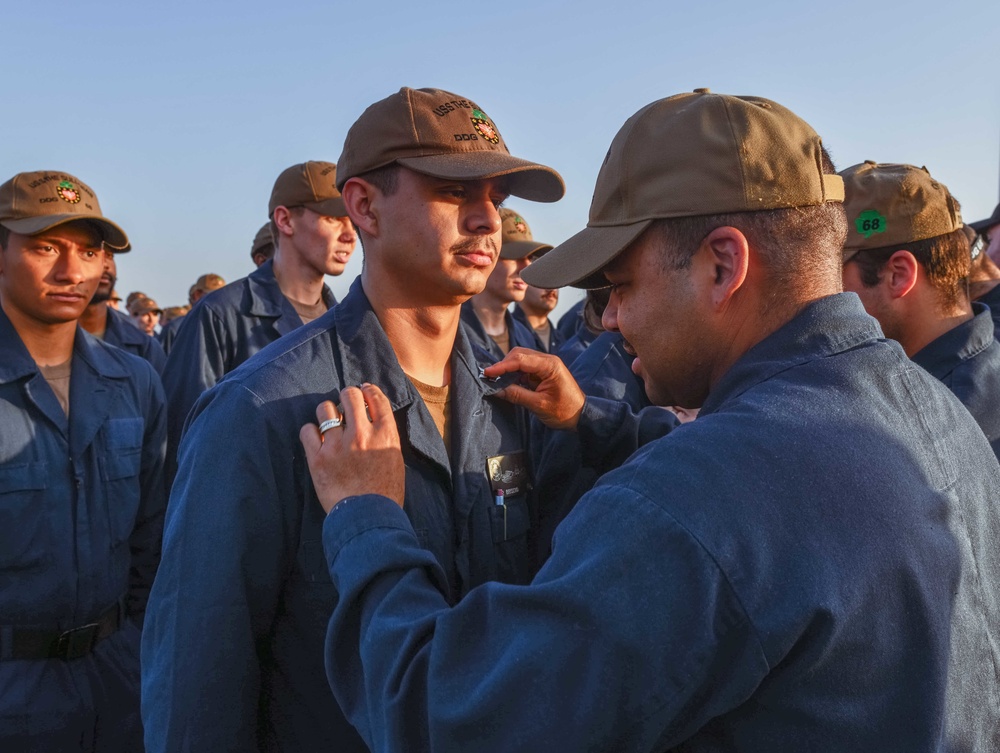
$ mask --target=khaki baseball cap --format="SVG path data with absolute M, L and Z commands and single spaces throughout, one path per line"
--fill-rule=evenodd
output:
M 18 174 L 0 186 L 0 224 L 13 232 L 25 235 L 35 235 L 67 222 L 89 219 L 101 232 L 103 241 L 117 253 L 123 253 L 130 250 L 129 238 L 120 227 L 103 216 L 96 194 L 90 187 L 72 175 L 56 171 L 43 170 Z
M 212 273 L 208 273 L 200 276 L 196 281 L 193 288 L 200 291 L 209 292 L 219 289 L 225 286 L 225 281 L 220 275 Z
M 495 123 L 477 104 L 461 96 L 438 89 L 404 89 L 370 106 L 350 128 L 339 161 L 338 188 L 342 189 L 347 180 L 395 162 L 420 174 L 451 180 L 474 180 L 508 176 L 510 194 L 529 200 L 551 202 L 559 200 L 566 193 L 562 177 L 552 168 L 511 156 Z
M 290 208 L 304 207 L 323 215 L 333 217 L 347 217 L 346 207 L 336 184 L 337 166 L 333 163 L 318 161 L 309 161 L 288 167 L 278 177 L 273 188 L 268 207 L 268 216 L 273 218 L 275 207 L 282 206 Z
M 870 160 L 843 170 L 840 174 L 844 180 L 846 197 L 845 204 L 848 221 L 848 232 L 843 254 L 844 262 L 862 250 L 886 247 L 923 240 L 950 233 L 961 228 L 963 223 L 958 205 L 945 186 L 932 178 L 926 168 L 903 164 L 880 164 Z
M 145 297 L 135 299 L 127 308 L 130 314 L 134 317 L 150 312 L 158 313 L 162 314 L 162 310 L 152 298 Z
M 521 277 L 535 287 L 554 288 L 569 285 L 591 289 L 608 285 L 599 271 L 633 242 L 657 219 L 788 208 L 844 201 L 842 178 L 822 173 L 822 140 L 808 124 L 780 104 L 759 97 L 712 94 L 707 88 L 654 101 L 629 118 L 613 140 L 597 180 L 587 227 L 529 266 Z
M 252 257 L 259 252 L 265 251 L 269 245 L 273 249 L 274 243 L 271 231 L 271 225 L 269 221 L 262 226 L 254 237 L 250 253 Z
M 509 208 L 501 208 L 499 212 L 502 222 L 501 230 L 502 242 L 500 258 L 513 260 L 525 258 L 539 251 L 552 249 L 552 245 L 540 243 L 534 240 L 529 226 L 522 216 Z

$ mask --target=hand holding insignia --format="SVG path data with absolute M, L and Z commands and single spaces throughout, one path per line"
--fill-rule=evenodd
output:
M 575 429 L 586 398 L 568 369 L 558 357 L 524 348 L 513 348 L 503 360 L 485 369 L 485 377 L 496 378 L 506 373 L 520 372 L 527 377 L 528 386 L 513 384 L 497 394 L 512 403 L 523 406 L 536 415 L 548 427 L 558 429 Z

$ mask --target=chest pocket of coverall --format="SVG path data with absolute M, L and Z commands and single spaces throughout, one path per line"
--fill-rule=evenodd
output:
M 36 462 L 0 466 L 0 572 L 27 571 L 46 565 L 52 561 L 52 523 L 50 519 L 50 511 L 45 499 L 48 471 L 47 462 Z
M 139 505 L 140 491 L 139 475 L 141 466 L 144 420 L 138 417 L 109 419 L 101 430 L 104 445 L 100 456 L 101 474 L 106 490 L 105 500 L 107 507 L 113 548 L 126 543 L 134 527 Z
M 507 497 L 503 506 L 493 504 L 489 510 L 489 518 L 494 547 L 495 569 L 490 578 L 506 583 L 521 584 L 529 582 L 532 576 L 531 555 L 528 539 L 528 534 L 531 527 L 528 505 L 528 495 L 523 493 Z

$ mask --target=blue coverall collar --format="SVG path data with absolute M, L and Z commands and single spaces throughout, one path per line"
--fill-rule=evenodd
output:
M 415 390 L 404 373 L 363 289 L 360 276 L 352 284 L 348 294 L 337 306 L 334 313 L 338 338 L 342 343 L 344 385 L 358 385 L 366 381 L 378 385 L 387 396 L 394 410 L 406 407 L 416 399 Z M 465 377 L 457 372 L 470 376 L 481 395 L 493 395 L 505 386 L 500 382 L 481 378 L 481 369 L 495 362 L 490 354 L 473 346 L 460 325 L 457 332 L 452 358 L 452 384 Z
M 38 372 L 37 366 L 31 357 L 17 332 L 4 311 L 0 307 L 0 383 L 12 382 Z
M 117 338 L 117 341 L 124 344 L 141 346 L 144 342 L 146 335 L 128 321 L 128 317 L 121 313 L 109 307 L 106 324 L 106 331 L 112 331 Z
M 71 411 L 73 419 L 70 424 L 51 390 L 43 387 L 44 378 L 6 314 L 0 308 L 0 384 L 26 378 L 26 395 L 64 436 L 68 435 L 71 452 L 80 450 L 88 445 L 110 412 L 114 402 L 114 396 L 124 382 L 116 386 L 109 380 L 129 378 L 129 372 L 106 351 L 106 347 L 77 325 L 72 358 L 73 365 L 70 386 L 70 405 L 86 405 L 86 410 Z
M 961 363 L 974 357 L 989 347 L 994 341 L 995 328 L 990 309 L 983 303 L 973 302 L 973 318 L 956 326 L 934 340 L 912 356 L 912 360 L 936 377 L 941 379 L 951 372 Z
M 797 365 L 835 354 L 884 337 L 877 321 L 866 313 L 857 295 L 853 293 L 839 293 L 819 299 L 808 304 L 795 317 L 747 351 L 722 377 L 709 394 L 699 413 L 703 416 L 716 410 L 726 401 L 783 371 Z
M 395 412 L 405 410 L 408 414 L 406 440 L 412 448 L 437 464 L 451 477 L 453 467 L 462 468 L 471 461 L 468 456 L 476 452 L 467 442 L 459 441 L 450 458 L 435 425 L 426 410 L 421 410 L 422 400 L 401 367 L 389 341 L 364 291 L 360 277 L 353 282 L 348 294 L 333 311 L 344 386 L 351 386 L 369 382 L 381 388 Z M 479 431 L 479 422 L 488 419 L 483 409 L 483 398 L 496 393 L 506 384 L 502 381 L 491 381 L 482 376 L 482 369 L 494 361 L 490 355 L 472 345 L 463 329 L 459 325 L 452 353 L 451 388 L 450 404 L 458 408 L 452 411 L 453 436 L 461 437 L 474 428 Z
M 482 324 L 472 304 L 471 299 L 462 304 L 461 319 L 464 324 L 472 329 L 480 338 L 483 342 L 490 343 L 491 339 Z M 511 342 L 511 347 L 515 346 L 514 337 L 514 319 L 510 311 L 506 310 L 504 315 L 505 323 Z
M 291 304 L 282 293 L 274 274 L 273 259 L 267 261 L 247 276 L 247 294 L 241 304 L 241 308 L 246 315 L 259 317 L 280 319 L 286 315 L 294 317 L 294 323 L 286 330 L 278 326 L 278 331 L 284 334 L 301 325 L 301 320 Z M 329 309 L 336 305 L 336 300 L 328 286 L 324 284 L 322 291 L 322 298 Z
M 7 383 L 39 372 L 38 368 L 5 312 L 0 307 L 0 383 Z M 74 360 L 82 359 L 99 375 L 111 378 L 127 378 L 128 374 L 117 362 L 101 350 L 95 339 L 77 325 L 73 354 Z

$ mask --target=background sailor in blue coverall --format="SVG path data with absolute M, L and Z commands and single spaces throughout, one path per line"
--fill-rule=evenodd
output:
M 0 187 L 0 606 L 0 751 L 142 751 L 142 733 L 139 712 L 139 635 L 158 560 L 164 503 L 165 406 L 158 377 L 146 361 L 93 338 L 76 325 L 103 274 L 103 241 L 121 248 L 128 244 L 124 232 L 103 217 L 94 192 L 76 178 L 53 170 L 19 174 Z
M 555 289 L 543 289 L 528 285 L 524 300 L 514 306 L 512 310 L 512 315 L 514 319 L 522 324 L 534 334 L 537 350 L 548 353 L 555 353 L 563 343 L 561 336 L 556 326 L 551 320 L 549 315 L 558 305 L 559 291 Z M 532 260 L 541 257 L 544 253 L 533 255 Z
M 224 287 L 226 283 L 221 276 L 213 273 L 208 273 L 200 276 L 189 289 L 187 313 L 207 294 Z M 158 339 L 164 351 L 169 353 L 181 325 L 185 322 L 186 314 L 182 314 L 161 326 Z
M 247 276 L 207 296 L 185 318 L 184 326 L 176 332 L 162 378 L 169 405 L 168 444 L 168 478 L 172 478 L 176 468 L 176 455 L 188 413 L 199 396 L 240 364 L 275 340 L 323 314 L 337 302 L 324 281 L 324 275 L 341 275 L 356 245 L 356 235 L 335 185 L 337 167 L 330 162 L 310 161 L 289 167 L 277 177 L 269 202 L 269 215 L 277 248 L 274 258 Z
M 583 326 L 583 310 L 587 299 L 582 299 L 576 303 L 565 313 L 560 317 L 557 327 L 563 341 L 567 341 L 576 334 L 579 328 Z
M 513 319 L 523 325 L 534 336 L 536 349 L 542 352 L 553 353 L 563 344 L 563 339 L 558 329 L 552 322 L 548 315 L 558 306 L 560 292 L 556 289 L 542 289 L 527 285 L 522 298 L 513 305 L 511 312 Z M 531 243 L 534 247 L 527 258 L 529 263 L 541 257 L 551 249 L 551 245 L 538 243 L 534 240 L 529 226 L 522 216 L 512 211 L 510 219 L 505 215 L 505 227 L 509 226 L 511 231 L 505 232 L 505 245 L 521 242 Z
M 550 550 L 552 533 L 579 498 L 592 487 L 600 475 L 610 469 L 602 464 L 596 468 L 585 463 L 588 455 L 579 432 L 559 431 L 544 431 L 534 441 L 542 448 L 538 459 L 539 479 L 535 487 L 540 501 L 538 546 L 541 558 L 547 558 Z M 617 332 L 603 332 L 573 363 L 569 371 L 585 395 L 625 403 L 635 413 L 651 405 L 645 393 L 642 381 L 630 368 L 634 355 L 625 352 L 623 337 Z M 663 410 L 664 434 L 679 423 L 672 414 Z
M 408 509 L 421 546 L 441 568 L 449 601 L 484 582 L 528 583 L 535 569 L 531 546 L 532 518 L 526 412 L 493 396 L 503 384 L 482 377 L 483 363 L 460 324 L 460 304 L 483 288 L 500 252 L 499 204 L 510 194 L 541 201 L 557 201 L 565 189 L 555 170 L 512 157 L 486 114 L 467 99 L 444 91 L 404 89 L 369 108 L 350 129 L 338 169 L 343 198 L 365 245 L 365 266 L 346 298 L 325 316 L 265 348 L 202 397 L 192 413 L 169 506 L 162 567 L 152 594 L 143 647 L 143 707 L 147 746 L 150 751 L 364 751 L 365 745 L 339 709 L 323 674 L 323 638 L 336 599 L 321 547 L 322 510 L 315 498 L 297 433 L 322 398 L 336 399 L 344 387 L 377 380 L 390 396 L 405 445 Z M 495 137 L 457 148 L 454 133 L 481 132 Z
M 995 338 L 995 326 L 989 307 L 981 302 L 970 303 L 968 285 L 971 256 L 958 205 L 945 186 L 933 179 L 926 169 L 907 165 L 866 162 L 843 171 L 849 227 L 844 252 L 844 288 L 859 295 L 868 313 L 877 318 L 886 336 L 899 342 L 908 356 L 940 380 L 961 400 L 985 433 L 996 453 L 1000 454 L 1000 345 Z
M 257 232 L 252 243 L 250 254 L 255 266 L 259 267 L 265 262 L 273 257 L 275 252 L 275 246 L 271 231 L 270 223 L 265 223 Z
M 1000 261 L 1000 203 L 989 218 L 970 223 L 969 227 L 986 243 L 983 250 L 986 258 L 978 265 L 974 265 L 974 274 L 970 288 L 970 298 L 989 305 L 995 322 L 1000 321 L 1000 269 L 997 265 Z
M 166 356 L 162 347 L 157 340 L 141 331 L 131 322 L 129 317 L 110 307 L 107 303 L 111 297 L 117 280 L 117 270 L 114 254 L 130 251 L 129 247 L 114 251 L 105 249 L 104 270 L 93 298 L 80 318 L 80 326 L 99 339 L 145 359 L 153 366 L 157 373 L 161 374 L 166 362 Z
M 322 434 L 313 423 L 300 432 L 319 499 L 328 511 L 323 539 L 337 598 L 327 642 L 327 674 L 341 704 L 374 751 L 410 749 L 439 751 L 666 750 L 705 751 L 994 751 L 1000 746 L 998 624 L 1000 466 L 972 417 L 946 388 L 886 339 L 854 294 L 839 294 L 844 237 L 843 187 L 812 128 L 775 102 L 699 91 L 654 102 L 631 117 L 615 138 L 598 178 L 588 227 L 527 270 L 532 284 L 612 284 L 605 328 L 621 331 L 639 355 L 634 363 L 652 403 L 702 408 L 696 420 L 645 446 L 582 498 L 556 532 L 552 555 L 529 586 L 487 583 L 453 605 L 439 589 L 441 571 L 420 545 L 408 520 L 391 406 L 374 384 L 340 393 L 346 428 Z M 518 350 L 486 375 L 517 369 L 544 376 L 533 392 L 512 384 L 503 394 L 534 409 L 552 426 L 571 426 L 592 408 L 552 357 Z M 326 401 L 315 412 L 321 422 L 339 410 Z
M 500 257 L 483 290 L 462 305 L 462 321 L 472 342 L 489 353 L 497 360 L 501 359 L 514 347 L 538 349 L 536 337 L 530 327 L 517 321 L 509 309 L 510 305 L 523 299 L 528 285 L 521 278 L 520 273 L 530 262 L 529 257 L 540 250 L 548 250 L 551 246 L 533 240 L 530 230 L 522 217 L 512 210 L 503 207 L 499 212 L 502 221 Z

